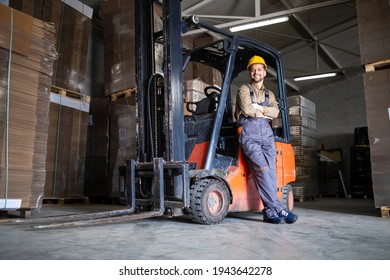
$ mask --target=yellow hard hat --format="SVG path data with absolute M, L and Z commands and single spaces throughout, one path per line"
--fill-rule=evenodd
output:
M 267 64 L 266 64 L 264 59 L 262 57 L 256 55 L 252 57 L 251 57 L 248 63 L 247 68 L 249 71 L 249 67 L 253 64 L 263 64 L 264 66 L 264 70 L 268 69 L 267 68 Z

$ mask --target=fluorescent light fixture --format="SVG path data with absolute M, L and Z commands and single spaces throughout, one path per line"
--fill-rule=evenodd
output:
M 265 20 L 254 22 L 249 23 L 235 26 L 231 27 L 230 30 L 232 32 L 236 32 L 245 30 L 274 24 L 281 23 L 289 20 L 288 16 L 282 16 L 284 17 L 279 17 Z
M 325 78 L 332 77 L 336 76 L 336 73 L 332 72 L 333 73 L 327 73 L 314 75 L 298 77 L 294 78 L 294 81 L 301 81 L 313 79 Z

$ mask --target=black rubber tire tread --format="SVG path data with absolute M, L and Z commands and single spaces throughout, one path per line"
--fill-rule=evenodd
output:
M 281 203 L 285 206 L 288 211 L 292 211 L 293 209 L 294 203 L 294 199 L 292 199 L 292 204 L 291 208 L 288 204 L 288 197 L 291 195 L 293 195 L 293 190 L 291 186 L 292 185 L 287 185 L 283 187 Z
M 195 182 L 195 183 L 190 186 L 190 206 L 188 210 L 191 218 L 194 221 L 201 224 L 206 224 L 208 225 L 221 223 L 228 213 L 230 200 L 230 193 L 226 185 L 222 182 L 215 179 L 205 178 Z M 218 191 L 222 196 L 222 208 L 218 215 L 214 215 L 208 211 L 207 203 L 208 199 L 208 195 L 213 191 Z

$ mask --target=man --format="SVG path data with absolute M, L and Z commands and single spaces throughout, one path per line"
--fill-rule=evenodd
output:
M 263 201 L 264 207 L 263 214 L 265 222 L 277 224 L 285 223 L 293 223 L 297 221 L 298 216 L 293 213 L 288 211 L 278 199 L 277 194 L 276 165 L 276 151 L 273 132 L 269 122 L 279 114 L 279 108 L 274 93 L 264 87 L 264 79 L 266 75 L 267 66 L 263 58 L 259 56 L 253 56 L 249 61 L 247 67 L 251 81 L 250 84 L 244 84 L 238 89 L 236 108 L 236 115 L 238 124 L 241 128 L 240 143 L 249 165 L 258 191 Z

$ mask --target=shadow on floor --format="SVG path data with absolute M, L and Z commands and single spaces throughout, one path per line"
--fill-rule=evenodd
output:
M 375 208 L 374 199 L 366 198 L 329 198 L 324 197 L 320 198 L 317 198 L 314 200 L 299 202 L 295 202 L 294 207 L 299 209 L 299 208 L 316 210 L 340 213 L 380 217 L 380 209 Z

